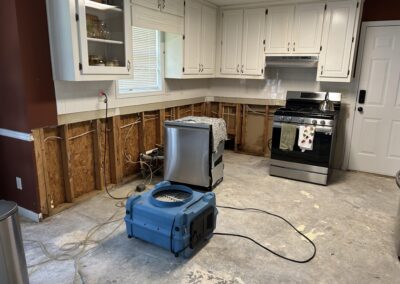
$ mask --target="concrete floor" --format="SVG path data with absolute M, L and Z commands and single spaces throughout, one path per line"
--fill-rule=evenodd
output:
M 225 155 L 225 180 L 215 191 L 218 204 L 242 207 L 255 207 L 267 210 L 284 216 L 314 241 L 317 247 L 317 255 L 311 263 L 297 264 L 280 259 L 245 240 L 222 236 L 214 236 L 200 252 L 190 259 L 175 258 L 171 253 L 135 239 L 127 239 L 124 226 L 121 222 L 112 223 L 102 228 L 93 238 L 100 239 L 117 228 L 115 232 L 100 244 L 89 244 L 87 253 L 79 261 L 83 280 L 87 283 L 278 283 L 400 283 L 400 263 L 397 259 L 394 242 L 395 225 L 400 193 L 393 179 L 360 173 L 334 171 L 330 185 L 326 187 L 268 176 L 268 160 L 263 158 L 237 154 L 228 151 Z M 51 253 L 60 253 L 60 248 L 63 244 L 82 240 L 90 228 L 106 220 L 117 211 L 117 218 L 124 216 L 124 209 L 115 206 L 115 201 L 101 193 L 90 200 L 50 218 L 39 224 L 22 221 L 23 238 L 42 241 Z M 303 260 L 312 254 L 312 247 L 283 222 L 273 217 L 259 214 L 230 211 L 220 208 L 217 223 L 217 231 L 245 234 L 282 254 Z M 29 269 L 31 283 L 81 283 L 80 278 L 74 278 L 74 260 L 62 261 L 52 261 Z M 25 242 L 28 266 L 47 260 L 36 243 Z M 136 181 L 113 191 L 121 196 L 134 189 Z

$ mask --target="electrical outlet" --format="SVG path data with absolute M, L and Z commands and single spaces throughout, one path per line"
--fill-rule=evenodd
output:
M 22 190 L 23 189 L 22 184 L 22 179 L 20 177 L 16 177 L 16 183 L 17 189 Z

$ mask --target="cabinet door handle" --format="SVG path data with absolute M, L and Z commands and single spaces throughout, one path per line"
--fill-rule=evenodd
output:
M 293 42 L 293 51 L 295 51 L 295 42 Z
M 129 59 L 127 62 L 127 68 L 128 72 L 129 72 L 131 68 L 131 63 Z
M 244 71 L 244 65 L 242 65 L 241 68 L 241 72 L 243 75 Z
M 321 73 L 319 74 L 323 75 L 323 68 L 325 67 L 321 66 Z
M 240 72 L 239 67 L 240 69 L 240 65 L 238 63 L 236 70 L 238 74 Z
M 163 7 L 161 8 L 165 9 L 166 5 L 165 4 L 165 0 L 163 0 Z
M 199 64 L 199 72 L 201 72 L 201 64 Z
M 201 64 L 201 72 L 204 72 L 204 66 L 205 65 Z
M 161 0 L 158 0 L 158 9 L 162 8 L 161 7 Z
M 288 42 L 287 52 L 288 51 L 289 53 L 290 49 L 290 42 Z

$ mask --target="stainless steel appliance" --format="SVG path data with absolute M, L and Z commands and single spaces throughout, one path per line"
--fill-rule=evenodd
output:
M 272 140 L 271 152 L 270 175 L 327 185 L 333 154 L 335 142 L 336 124 L 340 109 L 341 93 L 325 92 L 295 92 L 289 91 L 287 94 L 286 106 L 277 110 L 274 116 Z M 281 130 L 283 122 L 296 126 L 296 133 L 294 145 L 292 150 L 284 150 L 280 149 Z M 298 146 L 299 132 L 299 128 L 303 125 L 313 125 L 315 128 L 312 150 L 306 150 L 302 149 Z M 327 96 L 329 100 L 334 105 L 334 111 L 320 111 L 320 104 L 324 101 Z
M 223 161 L 224 141 L 220 142 L 214 152 L 213 141 L 213 129 L 212 125 L 204 123 L 192 123 L 179 121 L 168 121 L 164 123 L 165 133 L 165 142 L 164 179 L 167 181 L 202 187 L 211 190 L 219 184 L 223 178 L 223 172 L 224 166 Z
M 0 200 L 0 283 L 5 284 L 22 284 L 29 283 L 25 256 L 20 227 L 17 214 L 18 208 L 16 203 L 2 200 Z

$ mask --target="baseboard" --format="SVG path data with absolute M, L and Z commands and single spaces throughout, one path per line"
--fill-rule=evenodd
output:
M 18 213 L 19 215 L 24 217 L 30 220 L 38 223 L 43 220 L 43 216 L 42 213 L 36 213 L 32 211 L 19 206 L 18 207 Z

